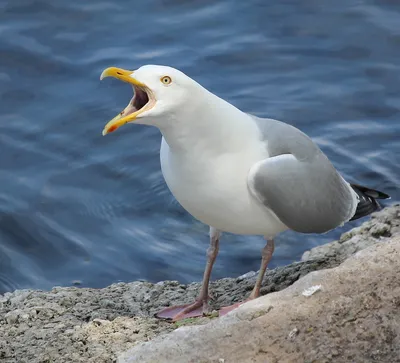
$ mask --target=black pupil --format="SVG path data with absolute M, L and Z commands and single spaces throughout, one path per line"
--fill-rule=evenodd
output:
M 166 78 L 164 78 L 164 82 L 167 83 L 168 81 L 168 79 Z

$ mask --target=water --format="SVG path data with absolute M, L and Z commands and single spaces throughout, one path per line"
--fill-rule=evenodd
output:
M 130 87 L 114 80 L 99 83 L 100 71 L 112 65 L 133 69 L 145 64 L 164 64 L 180 68 L 212 91 L 246 111 L 292 123 L 313 137 L 347 179 L 378 188 L 392 195 L 394 201 L 400 201 L 400 26 L 400 6 L 390 1 L 287 1 L 281 2 L 180 0 L 72 2 L 58 0 L 0 1 L 0 293 L 18 288 L 50 288 L 55 285 L 73 285 L 100 287 L 117 281 L 178 279 L 183 282 L 201 279 L 208 242 L 207 227 L 196 221 L 175 202 L 165 185 L 160 171 L 158 154 L 160 135 L 156 129 L 132 124 L 107 137 L 100 136 L 104 124 L 125 106 L 131 96 Z M 236 276 L 258 267 L 263 240 L 258 237 L 244 237 L 226 234 L 212 277 Z M 305 250 L 333 239 L 357 223 L 353 223 L 323 236 L 307 236 L 288 232 L 279 236 L 271 268 L 297 260 Z

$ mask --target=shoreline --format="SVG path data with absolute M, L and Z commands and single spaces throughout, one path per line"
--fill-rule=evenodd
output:
M 156 319 L 152 315 L 163 307 L 173 304 L 181 304 L 189 302 L 196 297 L 200 283 L 184 285 L 174 281 L 164 281 L 155 284 L 144 282 L 118 283 L 101 289 L 70 287 L 56 287 L 49 291 L 31 290 L 18 290 L 0 296 L 0 361 L 9 363 L 14 362 L 94 362 L 133 362 L 125 352 L 131 349 L 142 349 L 143 342 L 158 344 L 183 330 L 194 329 L 204 325 L 215 325 L 231 319 L 230 314 L 222 319 L 204 317 L 174 324 Z M 302 260 L 286 266 L 267 271 L 261 291 L 263 295 L 280 291 L 283 293 L 317 271 L 323 272 L 341 268 L 341 264 L 356 253 L 365 249 L 373 249 L 384 242 L 392 243 L 400 233 L 400 205 L 393 205 L 378 212 L 361 225 L 343 234 L 339 240 L 312 249 L 303 254 Z M 237 278 L 226 278 L 211 282 L 210 286 L 213 297 L 211 308 L 215 309 L 241 300 L 249 294 L 255 281 L 255 273 L 249 273 Z M 163 362 L 162 358 L 154 358 L 151 362 Z M 210 359 L 203 362 L 215 362 Z M 180 360 L 187 363 L 192 360 Z M 234 362 L 228 359 L 225 363 Z M 165 334 L 176 330 L 173 334 Z

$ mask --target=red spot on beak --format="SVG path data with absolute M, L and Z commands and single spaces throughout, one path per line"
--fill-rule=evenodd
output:
M 115 131 L 118 127 L 115 125 L 111 126 L 107 131 L 107 133 L 111 133 Z

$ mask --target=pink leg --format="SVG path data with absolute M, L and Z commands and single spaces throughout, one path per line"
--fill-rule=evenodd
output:
M 175 321 L 191 317 L 197 317 L 202 315 L 208 313 L 208 297 L 209 283 L 213 265 L 219 252 L 219 246 L 220 232 L 214 228 L 210 226 L 210 245 L 207 251 L 207 263 L 204 272 L 201 290 L 199 296 L 194 303 L 185 305 L 174 306 L 166 308 L 156 314 L 156 317 Z
M 222 316 L 233 310 L 238 307 L 242 304 L 247 301 L 252 300 L 260 296 L 260 291 L 267 266 L 271 259 L 274 251 L 274 239 L 269 239 L 266 244 L 262 251 L 262 259 L 260 268 L 258 276 L 254 287 L 248 299 L 242 302 L 236 303 L 230 306 L 220 308 L 219 316 Z
M 267 244 L 265 246 L 262 250 L 262 259 L 260 268 L 256 283 L 249 297 L 249 301 L 250 300 L 254 299 L 260 296 L 260 291 L 265 273 L 265 272 L 274 252 L 274 241 L 272 238 L 271 240 L 267 240 Z

